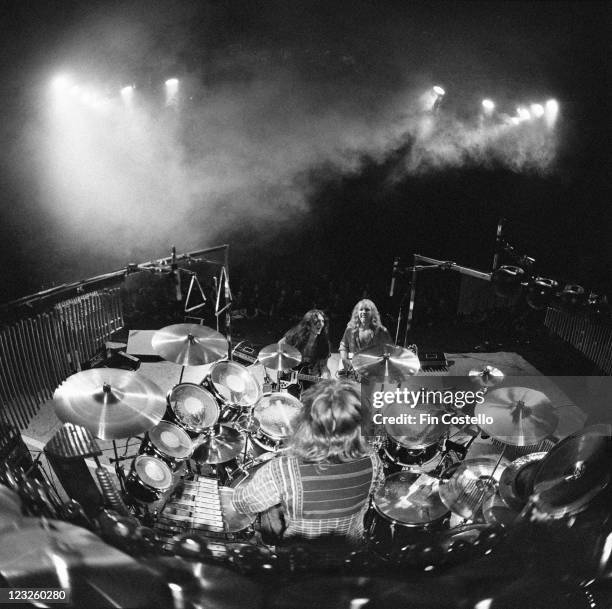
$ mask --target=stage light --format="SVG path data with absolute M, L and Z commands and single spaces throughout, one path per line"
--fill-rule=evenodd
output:
M 521 267 L 505 265 L 500 267 L 493 273 L 492 280 L 494 290 L 496 295 L 503 298 L 510 298 L 519 294 L 522 288 L 522 281 L 524 277 L 524 271 Z
M 133 85 L 129 85 L 121 88 L 121 96 L 123 100 L 125 105 L 129 108 L 133 105 L 133 97 L 135 89 Z
M 582 286 L 575 284 L 567 284 L 562 291 L 560 295 L 560 300 L 564 309 L 565 309 L 569 312 L 574 313 L 586 304 L 587 297 L 584 289 Z
M 530 110 L 532 115 L 536 118 L 541 118 L 544 114 L 545 111 L 543 106 L 541 104 L 535 103 L 530 105 Z
M 544 114 L 547 125 L 550 127 L 554 126 L 558 116 L 559 109 L 559 105 L 557 101 L 553 99 L 551 99 L 546 102 L 545 107 L 545 114 Z
M 445 94 L 445 90 L 440 86 L 437 85 L 433 87 L 433 89 L 434 93 L 438 96 L 444 96 Z
M 531 118 L 531 114 L 529 110 L 527 108 L 523 107 L 518 107 L 517 110 L 517 116 L 520 122 L 528 120 L 532 119 Z
M 64 74 L 59 74 L 54 77 L 51 82 L 51 85 L 54 90 L 59 91 L 67 90 L 71 85 L 71 81 L 70 77 Z
M 482 106 L 484 110 L 488 113 L 492 112 L 495 108 L 495 103 L 490 99 L 484 99 L 482 102 Z
M 542 277 L 536 277 L 530 281 L 527 288 L 526 297 L 527 304 L 534 310 L 541 310 L 547 307 L 559 286 L 558 282 L 554 280 Z
M 166 95 L 166 105 L 176 105 L 178 97 L 179 81 L 177 78 L 171 78 L 165 81 Z

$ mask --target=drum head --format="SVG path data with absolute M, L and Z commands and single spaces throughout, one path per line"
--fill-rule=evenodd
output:
M 416 423 L 385 423 L 385 429 L 388 435 L 401 445 L 412 450 L 426 448 L 437 442 L 450 425 L 441 422 L 444 411 L 431 406 L 418 405 L 414 408 L 407 408 L 405 404 L 392 403 L 383 408 L 382 413 L 384 417 L 399 417 L 407 413 L 416 417 Z
M 262 389 L 259 383 L 244 366 L 230 361 L 221 361 L 212 365 L 207 379 L 225 402 L 243 407 L 250 407 L 256 404 L 262 396 Z
M 172 423 L 166 421 L 162 421 L 156 426 L 149 431 L 148 435 L 151 442 L 159 451 L 165 455 L 174 459 L 183 460 L 188 459 L 193 451 L 193 446 L 192 441 L 188 434 L 178 426 Z
M 157 458 L 146 455 L 141 455 L 135 458 L 133 466 L 136 473 L 141 482 L 147 487 L 163 491 L 169 489 L 172 485 L 173 480 L 171 470 L 164 462 Z
M 284 393 L 273 393 L 263 397 L 253 411 L 254 416 L 258 421 L 260 425 L 260 431 L 272 440 L 279 441 L 288 438 L 292 433 L 294 424 L 303 407 L 302 403 L 290 394 Z
M 438 491 L 439 480 L 424 474 L 420 475 L 403 472 L 398 472 L 389 476 L 386 480 L 383 487 L 375 494 L 374 501 L 377 511 L 389 519 L 406 524 L 424 524 L 436 521 L 445 516 L 450 510 L 442 503 Z
M 219 417 L 219 406 L 210 392 L 198 385 L 190 383 L 184 383 L 175 386 L 171 391 L 168 398 L 170 406 L 179 424 L 189 431 L 199 433 L 212 426 L 216 423 Z

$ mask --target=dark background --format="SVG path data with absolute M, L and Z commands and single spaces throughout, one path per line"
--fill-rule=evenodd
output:
M 64 281 L 73 281 L 165 255 L 174 243 L 179 251 L 230 243 L 232 272 L 239 278 L 309 277 L 318 274 L 385 289 L 395 255 L 408 265 L 414 252 L 488 271 L 492 262 L 498 218 L 507 217 L 506 236 L 519 252 L 535 257 L 537 274 L 576 282 L 599 293 L 611 293 L 611 267 L 609 55 L 610 23 L 606 2 L 470 2 L 416 3 L 394 2 L 270 2 L 144 3 L 143 2 L 4 2 L 1 15 L 4 75 L 0 89 L 2 107 L 0 211 L 0 299 L 6 301 Z M 57 208 L 59 197 L 50 205 L 47 182 L 40 178 L 40 164 L 29 162 L 38 153 L 36 136 L 23 143 L 23 134 L 41 122 L 43 84 L 56 67 L 70 65 L 111 74 L 147 75 L 149 84 L 173 70 L 197 82 L 200 92 L 229 90 L 228 100 L 253 98 L 253 91 L 239 88 L 254 82 L 281 80 L 288 69 L 300 94 L 280 95 L 250 114 L 241 127 L 231 123 L 231 133 L 242 133 L 264 156 L 275 150 L 277 133 L 283 129 L 281 144 L 310 138 L 309 151 L 328 135 L 313 136 L 300 128 L 298 118 L 325 116 L 324 127 L 333 130 L 348 117 L 360 117 L 357 125 L 382 124 L 386 100 L 423 83 L 443 83 L 447 91 L 443 111 L 459 116 L 485 96 L 508 101 L 558 99 L 561 110 L 555 160 L 545 167 L 511 164 L 501 157 L 430 166 L 421 171 L 405 171 L 405 160 L 415 142 L 410 132 L 381 148 L 353 145 L 350 163 L 335 162 L 328 148 L 320 155 L 313 153 L 276 176 L 273 170 L 264 183 L 249 178 L 236 193 L 229 189 L 200 209 L 192 202 L 180 211 L 169 201 L 167 230 L 144 226 L 141 214 L 132 227 L 128 217 L 118 229 L 110 207 L 107 222 L 91 218 L 97 238 L 77 226 L 67 229 Z M 117 22 L 132 27 L 120 43 L 107 34 Z M 194 155 L 187 126 L 179 141 L 187 156 Z M 208 103 L 205 92 L 191 100 L 192 108 Z M 303 105 L 298 117 L 288 105 L 298 98 Z M 291 194 L 299 191 L 299 205 L 286 196 L 288 180 Z M 170 226 L 194 228 L 185 236 Z

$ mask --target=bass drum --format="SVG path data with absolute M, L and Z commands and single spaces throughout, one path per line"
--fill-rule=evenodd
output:
M 253 415 L 259 426 L 255 432 L 250 435 L 256 454 L 258 446 L 263 452 L 276 452 L 285 447 L 286 442 L 293 433 L 296 421 L 303 409 L 303 405 L 298 399 L 287 393 L 271 393 L 263 397 L 254 409 Z
M 182 383 L 173 387 L 167 396 L 167 408 L 164 420 L 174 423 L 185 430 L 192 438 L 197 436 L 217 423 L 220 411 L 219 406 L 212 394 L 199 385 L 191 383 Z
M 146 432 L 145 437 L 140 447 L 139 453 L 157 457 L 163 461 L 170 467 L 171 471 L 175 472 L 189 459 L 192 454 L 194 449 L 192 440 L 186 431 L 177 425 L 162 420 L 158 425 Z
M 429 539 L 432 531 L 442 531 L 448 529 L 451 513 L 442 502 L 438 492 L 439 480 L 424 474 L 415 474 L 407 472 L 399 472 L 388 476 L 383 487 L 375 493 L 369 512 L 366 516 L 366 532 L 374 551 L 387 558 L 399 556 L 405 546 Z
M 156 502 L 172 487 L 174 482 L 171 470 L 162 460 L 152 456 L 146 455 L 141 455 L 136 457 L 132 463 L 130 472 L 126 480 L 126 490 L 129 495 L 135 502 L 148 504 Z

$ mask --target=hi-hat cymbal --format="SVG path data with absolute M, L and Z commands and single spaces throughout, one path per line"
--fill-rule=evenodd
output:
M 157 331 L 152 338 L 152 346 L 156 353 L 165 360 L 184 366 L 196 366 L 211 363 L 219 360 L 228 355 L 228 343 L 226 338 L 220 333 L 208 327 L 195 324 L 175 324 L 163 328 Z
M 483 503 L 496 491 L 498 481 L 502 473 L 503 466 L 496 467 L 497 459 L 485 457 L 464 460 L 453 474 L 451 478 L 438 488 L 440 498 L 449 510 L 462 517 L 474 520 L 480 516 Z
M 221 425 L 211 428 L 210 434 L 205 437 L 204 441 L 195 448 L 192 457 L 199 465 L 223 463 L 234 458 L 244 449 L 245 437 L 240 431 L 225 425 Z
M 258 359 L 261 364 L 266 367 L 280 372 L 289 370 L 299 364 L 302 360 L 302 356 L 298 349 L 288 344 L 279 342 L 267 346 L 261 349 L 258 355 Z
M 490 365 L 486 365 L 481 368 L 473 369 L 469 371 L 468 375 L 472 381 L 473 381 L 484 387 L 491 387 L 497 385 L 503 381 L 505 374 L 500 370 Z
M 610 484 L 612 476 L 610 465 L 612 461 L 612 424 L 598 424 L 585 429 L 572 436 L 566 438 L 551 449 L 541 462 L 533 483 L 533 501 L 540 511 L 555 517 L 578 513 L 588 507 L 593 498 Z
M 551 403 L 544 393 L 525 387 L 504 387 L 490 391 L 486 394 L 484 402 L 475 406 L 475 414 L 490 417 L 492 422 L 479 425 L 487 434 L 506 444 L 517 446 L 529 446 L 536 445 L 554 432 L 558 423 L 558 418 Z
M 149 430 L 161 420 L 166 408 L 166 399 L 160 388 L 147 378 L 135 372 L 118 369 L 98 368 L 79 372 L 71 376 L 56 389 L 53 398 L 55 413 L 62 422 L 68 422 L 85 427 L 96 437 L 104 440 L 126 438 Z
M 547 452 L 535 452 L 517 458 L 504 469 L 500 478 L 499 489 L 499 494 L 506 505 L 519 513 L 527 502 L 533 490 L 533 482 L 536 475 L 541 464 L 542 459 L 546 456 Z
M 420 362 L 418 357 L 412 350 L 389 344 L 383 345 L 374 345 L 355 354 L 352 361 L 353 368 L 361 374 L 374 378 L 380 378 L 392 381 L 400 381 L 416 374 L 420 369 Z

